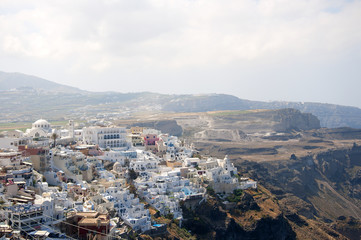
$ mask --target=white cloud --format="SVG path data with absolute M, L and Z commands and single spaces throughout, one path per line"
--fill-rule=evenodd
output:
M 268 65 L 274 66 L 289 66 L 293 61 L 327 65 L 328 59 L 340 59 L 349 52 L 357 51 L 360 56 L 361 33 L 358 26 L 361 21 L 361 1 L 321 0 L 290 1 L 282 0 L 230 0 L 226 1 L 212 0 L 141 0 L 137 1 L 117 0 L 72 1 L 68 0 L 50 1 L 45 0 L 25 1 L 1 0 L 0 5 L 0 51 L 1 63 L 5 70 L 16 71 L 45 76 L 59 82 L 70 83 L 70 79 L 78 79 L 74 84 L 83 87 L 86 79 L 89 88 L 97 89 L 96 82 L 103 78 L 116 79 L 120 77 L 135 79 L 149 78 L 157 84 L 162 85 L 175 75 L 190 77 L 196 68 L 211 72 L 217 70 L 217 76 L 227 75 L 230 83 L 234 84 L 241 75 L 251 89 L 256 78 L 262 84 L 261 76 L 256 72 Z M 239 72 L 233 67 L 241 64 L 250 68 Z M 232 91 L 214 84 L 216 90 Z M 159 90 L 175 92 L 178 90 L 164 88 Z M 40 72 L 43 67 L 47 68 L 44 75 Z M 25 63 L 32 61 L 31 68 Z M 226 72 L 233 68 L 232 75 Z M 280 72 L 275 75 L 285 75 Z M 197 81 L 204 81 L 198 77 Z

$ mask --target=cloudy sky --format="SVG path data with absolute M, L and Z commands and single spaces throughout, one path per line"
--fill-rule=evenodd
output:
M 253 100 L 283 100 L 325 102 L 361 107 L 361 0 L 175 0 L 0 0 L 0 71 L 25 73 L 45 78 L 52 81 L 94 91 L 111 91 L 129 92 L 148 91 L 164 93 L 226 93 Z

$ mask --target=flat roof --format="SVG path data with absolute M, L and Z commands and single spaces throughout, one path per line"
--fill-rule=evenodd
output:
M 26 203 L 30 202 L 31 200 L 20 198 L 9 198 L 10 201 L 16 201 Z
M 23 153 L 19 152 L 0 152 L 0 157 L 8 157 L 20 155 Z
M 87 218 L 93 218 L 97 217 L 99 213 L 94 211 L 90 212 L 78 212 L 77 211 L 76 216 L 81 216 Z
M 84 218 L 77 224 L 84 226 L 91 226 L 98 225 L 98 221 L 100 225 L 100 226 L 104 226 L 108 225 L 110 221 L 108 220 L 103 219 L 99 218 Z
M 34 231 L 28 234 L 32 236 L 34 237 L 32 238 L 37 237 L 48 237 L 50 233 L 47 231 L 41 230 L 37 230 L 39 231 Z

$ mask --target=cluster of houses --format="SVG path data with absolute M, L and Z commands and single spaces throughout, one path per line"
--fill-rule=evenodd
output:
M 237 174 L 237 170 L 227 156 L 223 159 L 209 158 L 195 158 L 193 147 L 187 145 L 177 137 L 162 133 L 158 130 L 139 127 L 126 128 L 113 126 L 93 126 L 77 129 L 71 120 L 66 128 L 53 128 L 46 120 L 40 119 L 32 124 L 32 128 L 23 132 L 18 130 L 3 132 L 0 138 L 0 217 L 3 223 L 0 227 L 0 236 L 13 236 L 42 239 L 50 238 L 57 239 L 109 239 L 126 237 L 129 231 L 151 233 L 164 231 L 164 226 L 152 221 L 149 208 L 153 208 L 162 215 L 181 220 L 183 219 L 181 203 L 185 203 L 194 208 L 207 198 L 205 185 L 213 188 L 216 193 L 225 194 L 231 193 L 236 189 L 257 188 L 257 182 L 241 178 Z

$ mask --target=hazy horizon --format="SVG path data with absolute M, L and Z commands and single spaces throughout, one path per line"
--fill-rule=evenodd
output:
M 361 107 L 361 67 L 361 34 L 359 30 L 361 19 L 361 1 L 328 1 L 324 0 L 295 2 L 270 0 L 216 1 L 195 0 L 175 1 L 158 0 L 128 1 L 50 1 L 15 1 L 5 0 L 0 2 L 0 70 L 7 72 L 20 72 L 89 91 L 152 92 L 171 94 L 205 94 L 209 93 L 230 94 L 243 99 L 266 101 L 318 102 Z

